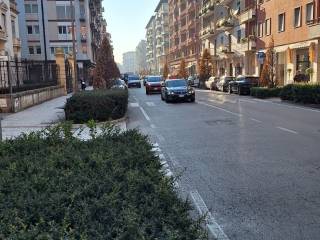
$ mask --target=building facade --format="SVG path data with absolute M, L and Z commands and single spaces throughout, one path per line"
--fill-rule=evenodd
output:
M 258 6 L 258 33 L 257 44 L 258 50 L 261 56 L 261 61 L 257 61 L 257 72 L 260 73 L 262 68 L 263 55 L 273 37 L 275 47 L 274 48 L 276 55 L 276 79 L 280 85 L 292 83 L 295 75 L 299 73 L 305 75 L 311 83 L 315 83 L 320 81 L 320 4 L 320 0 L 311 1 L 311 0 L 272 0 L 268 1 L 262 1 Z
M 155 28 L 156 60 L 156 73 L 158 74 L 162 74 L 164 65 L 167 61 L 167 55 L 169 51 L 169 13 L 168 0 L 160 0 L 155 10 Z
M 255 62 L 256 56 L 256 0 L 203 0 L 200 11 L 201 27 L 200 37 L 202 41 L 202 50 L 206 48 L 209 49 L 212 56 L 216 75 L 220 76 L 225 75 L 229 76 L 248 75 L 252 75 L 256 74 Z
M 19 14 L 17 7 L 17 3 L 13 0 L 0 0 L 0 59 L 4 59 L 7 55 L 11 58 L 21 58 L 21 46 L 19 28 L 18 14 Z
M 190 75 L 196 74 L 196 70 L 197 66 L 200 56 L 200 45 L 199 34 L 200 30 L 199 11 L 201 4 L 201 0 L 169 0 L 169 34 L 170 38 L 169 55 L 169 68 L 172 76 L 178 73 L 181 60 L 184 59 Z
M 146 40 L 141 40 L 139 44 L 137 45 L 135 53 L 135 62 L 136 66 L 135 68 L 135 72 L 140 73 L 146 73 L 148 70 L 147 65 L 147 61 L 146 57 L 147 53 L 147 44 Z
M 135 73 L 136 67 L 136 61 L 135 57 L 136 55 L 135 51 L 131 51 L 129 52 L 123 53 L 123 71 L 124 73 L 128 72 L 131 73 Z
M 151 74 L 155 74 L 157 71 L 157 67 L 156 48 L 156 31 L 155 27 L 156 27 L 155 15 L 153 15 L 146 26 L 146 33 L 147 45 L 146 50 L 147 48 L 147 53 L 146 57 L 147 59 L 147 63 L 148 73 Z
M 80 67 L 84 64 L 90 64 L 95 62 L 98 48 L 101 42 L 103 27 L 106 23 L 102 17 L 103 9 L 101 5 L 101 0 L 76 0 L 72 1 L 72 7 L 69 1 L 35 0 L 18 0 L 18 8 L 20 12 L 19 24 L 20 28 L 22 45 L 22 57 L 34 60 L 55 60 L 56 48 L 62 48 L 66 54 L 72 53 L 72 32 L 71 28 L 72 20 L 72 9 L 74 9 L 76 50 L 77 57 Z

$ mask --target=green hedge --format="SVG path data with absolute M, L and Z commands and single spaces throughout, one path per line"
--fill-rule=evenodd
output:
M 65 109 L 66 120 L 71 121 L 75 123 L 84 123 L 92 119 L 96 121 L 106 121 L 111 120 L 118 119 L 124 116 L 127 110 L 128 102 L 128 90 L 120 90 L 114 89 L 112 90 L 104 90 L 86 91 L 75 94 L 70 98 L 68 99 L 66 104 Z
M 265 98 L 275 97 L 279 97 L 280 93 L 282 89 L 283 88 L 277 87 L 279 88 L 272 88 L 258 87 L 254 87 L 250 89 L 250 92 L 251 96 L 258 98 L 264 99 Z
M 71 126 L 54 128 L 38 133 L 22 136 L 15 140 L 0 143 L 0 239 L 19 239 L 23 240 L 48 239 L 67 239 L 96 240 L 113 239 L 117 240 L 166 239 L 184 240 L 207 239 L 207 235 L 201 227 L 202 221 L 195 221 L 189 215 L 191 207 L 188 201 L 182 201 L 174 189 L 174 180 L 165 176 L 160 170 L 161 166 L 159 158 L 152 153 L 152 148 L 147 139 L 135 130 L 120 133 L 113 129 L 105 128 L 102 134 L 89 141 L 81 141 L 74 138 L 70 131 Z
M 282 100 L 286 100 L 303 103 L 310 104 L 319 104 L 320 102 L 320 84 L 289 84 L 284 87 L 280 94 L 280 96 Z

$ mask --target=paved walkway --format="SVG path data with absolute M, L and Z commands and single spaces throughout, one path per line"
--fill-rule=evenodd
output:
M 35 106 L 31 107 L 20 112 L 6 115 L 3 115 L 2 126 L 2 131 L 3 139 L 12 138 L 18 136 L 22 133 L 26 133 L 42 129 L 50 125 L 58 122 L 65 119 L 65 116 L 63 108 L 68 97 L 66 96 L 62 96 Z

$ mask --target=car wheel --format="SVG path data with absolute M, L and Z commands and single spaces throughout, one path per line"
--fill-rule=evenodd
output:
M 190 100 L 190 102 L 193 102 L 191 103 L 195 102 L 195 97 L 192 97 Z
M 232 90 L 230 85 L 228 90 L 229 94 L 232 94 Z
M 241 87 L 238 87 L 238 94 L 241 95 L 242 95 Z
M 146 89 L 146 95 L 149 95 L 149 93 Z
M 170 102 L 167 96 L 165 98 L 165 102 L 168 103 Z
M 141 88 L 141 82 L 138 86 L 138 88 Z

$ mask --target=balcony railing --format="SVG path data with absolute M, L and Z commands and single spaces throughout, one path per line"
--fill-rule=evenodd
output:
M 0 41 L 7 41 L 7 34 L 4 30 L 0 30 Z
M 200 17 L 204 17 L 213 13 L 214 12 L 215 4 L 213 0 L 208 1 L 205 5 L 203 5 L 199 13 L 199 15 Z
M 233 54 L 234 52 L 232 50 L 230 45 L 223 45 L 219 47 L 219 51 L 222 53 L 227 54 Z
M 230 29 L 234 27 L 234 23 L 233 23 L 232 19 L 228 18 L 223 18 L 219 20 L 218 19 L 216 26 L 219 30 L 226 30 Z
M 241 43 L 246 50 L 247 51 L 256 51 L 256 38 L 253 36 L 248 36 L 250 37 L 246 37 L 241 39 Z
M 210 27 L 208 27 L 204 29 L 200 32 L 200 38 L 203 39 L 207 38 L 211 36 L 215 33 L 214 29 Z
M 238 18 L 239 18 L 239 22 L 242 24 L 247 22 L 250 21 L 255 20 L 256 14 L 256 10 L 254 8 L 250 8 L 245 11 L 241 13 L 240 14 Z

